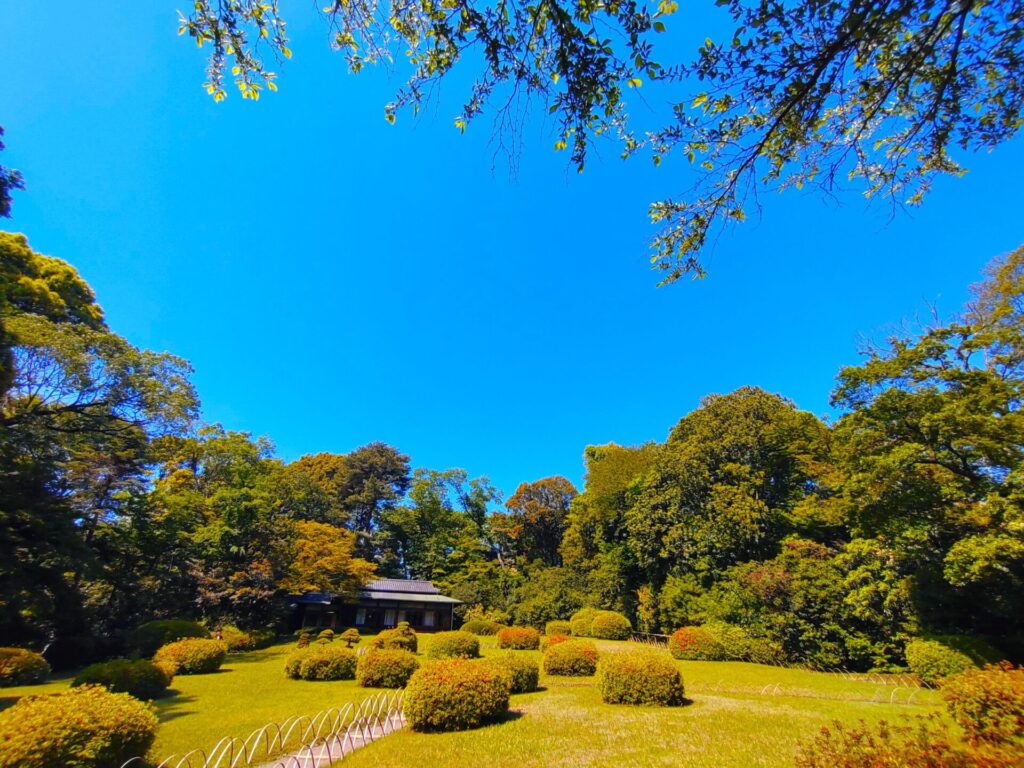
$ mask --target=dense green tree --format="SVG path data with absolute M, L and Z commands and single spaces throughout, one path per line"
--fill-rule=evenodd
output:
M 0 217 L 9 218 L 12 200 L 11 197 L 11 191 L 24 189 L 24 181 L 20 172 L 16 170 L 0 166 Z M 5 134 L 2 126 L 0 126 L 0 138 Z M 3 142 L 0 140 L 0 152 L 5 148 Z
M 509 520 L 506 528 L 507 534 L 513 545 L 515 555 L 525 561 L 538 560 L 549 566 L 557 566 L 561 564 L 559 549 L 567 526 L 567 518 L 572 500 L 577 494 L 576 488 L 564 477 L 555 476 L 529 483 L 522 483 L 506 504 Z

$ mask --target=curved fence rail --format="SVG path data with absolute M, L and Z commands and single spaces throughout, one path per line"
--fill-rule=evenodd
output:
M 225 737 L 209 751 L 197 749 L 180 756 L 174 755 L 160 762 L 156 768 L 321 768 L 330 765 L 355 750 L 404 726 L 405 722 L 402 708 L 405 691 L 382 691 L 355 705 L 351 703 L 338 708 L 329 708 L 311 716 L 291 717 L 281 723 L 271 723 L 253 731 L 247 738 Z M 122 768 L 142 768 L 148 764 L 141 756 L 123 763 Z

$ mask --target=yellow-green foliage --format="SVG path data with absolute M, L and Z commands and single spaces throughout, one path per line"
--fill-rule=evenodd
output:
M 462 625 L 461 630 L 475 635 L 486 636 L 493 636 L 504 626 L 497 622 L 485 619 L 471 619 Z
M 584 640 L 573 639 L 566 642 L 550 646 L 544 654 L 543 659 L 543 667 L 546 674 L 565 676 L 590 676 L 595 674 L 598 660 L 598 652 L 594 643 Z
M 419 663 L 411 652 L 397 648 L 374 649 L 358 658 L 356 678 L 359 685 L 363 687 L 388 688 L 401 688 L 405 686 L 414 672 L 419 668 Z
M 84 686 L 54 695 L 25 697 L 0 714 L 0 768 L 116 768 L 133 757 L 146 755 L 155 737 L 158 721 L 151 707 L 126 694 L 111 693 L 99 686 Z
M 570 619 L 571 635 L 578 637 L 590 637 L 592 622 L 595 616 L 599 613 L 598 609 L 592 608 L 583 608 L 572 615 Z
M 511 693 L 515 694 L 528 693 L 536 690 L 539 682 L 539 666 L 536 660 L 527 654 L 518 654 L 510 652 L 505 654 L 486 658 L 482 663 L 493 666 L 501 670 L 508 675 Z
M 22 648 L 0 648 L 0 687 L 37 684 L 45 681 L 51 672 L 50 666 L 40 654 Z
M 552 621 L 548 621 L 545 626 L 545 635 L 564 635 L 566 636 L 571 635 L 571 622 L 562 620 L 554 620 Z
M 452 731 L 473 728 L 499 717 L 508 710 L 510 691 L 509 674 L 493 666 L 462 659 L 451 659 L 430 664 L 417 671 L 409 681 L 404 700 L 404 710 L 412 729 L 422 731 Z
M 952 718 L 964 729 L 970 742 L 1015 745 L 1024 757 L 1024 668 L 1015 668 L 1007 662 L 997 665 L 991 665 L 981 669 L 970 669 L 945 678 L 943 682 L 943 695 Z
M 356 628 L 348 628 L 339 635 L 339 640 L 346 643 L 347 647 L 351 647 L 359 643 L 360 639 L 360 634 Z
M 395 629 L 382 631 L 371 641 L 371 647 L 381 649 L 402 649 L 414 653 L 418 651 L 418 642 L 416 633 L 412 630 L 408 622 L 400 622 Z
M 431 637 L 426 653 L 427 657 L 431 659 L 462 658 L 477 658 L 480 654 L 480 643 L 476 635 L 463 631 L 438 632 Z
M 205 627 L 193 621 L 173 619 L 151 621 L 141 625 L 132 632 L 128 642 L 131 648 L 138 656 L 151 657 L 161 647 L 169 643 L 186 638 L 210 638 L 210 633 Z
M 275 638 L 273 632 L 258 630 L 244 631 L 233 625 L 226 625 L 220 628 L 221 638 L 230 653 L 254 650 L 265 647 L 272 643 Z
M 965 653 L 938 639 L 916 639 L 907 643 L 905 653 L 909 668 L 916 674 L 923 683 L 933 685 L 937 684 L 945 677 L 976 667 L 975 662 Z
M 661 706 L 679 706 L 685 702 L 683 682 L 677 666 L 671 659 L 661 653 L 645 650 L 605 654 L 598 666 L 599 685 L 603 702 L 614 704 L 647 704 Z
M 632 625 L 626 617 L 619 613 L 611 611 L 599 611 L 593 618 L 591 622 L 590 636 L 601 639 L 618 640 L 628 640 L 632 631 Z
M 688 660 L 715 661 L 738 660 L 746 658 L 750 649 L 750 640 L 746 632 L 741 628 L 721 622 L 710 622 L 704 625 L 679 628 L 669 639 L 668 648 L 674 658 Z
M 301 655 L 296 676 L 304 680 L 350 680 L 355 678 L 358 657 L 355 651 L 339 645 L 328 645 L 324 646 L 313 646 Z
M 224 662 L 227 652 L 227 646 L 221 641 L 209 639 L 191 638 L 181 640 L 165 645 L 158 650 L 154 656 L 154 661 L 170 663 L 174 665 L 177 674 L 200 674 L 216 672 Z
M 497 637 L 499 647 L 503 649 L 526 650 L 535 650 L 539 647 L 540 635 L 538 631 L 530 627 L 508 627 L 499 631 Z
M 159 664 L 143 659 L 134 660 L 122 659 L 116 659 L 91 665 L 82 670 L 72 682 L 72 686 L 99 685 L 114 693 L 127 693 L 141 700 L 157 699 L 165 695 L 173 679 L 172 669 L 163 662 Z

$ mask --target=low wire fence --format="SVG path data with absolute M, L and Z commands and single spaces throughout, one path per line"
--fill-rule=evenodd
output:
M 195 749 L 183 755 L 172 755 L 158 764 L 157 768 L 322 768 L 339 760 L 353 751 L 404 726 L 403 704 L 404 690 L 380 692 L 358 703 L 329 708 L 311 716 L 292 717 L 280 723 L 271 723 L 253 731 L 247 738 L 225 737 L 210 750 Z M 136 757 L 123 764 L 120 768 L 142 768 L 151 764 L 141 757 Z

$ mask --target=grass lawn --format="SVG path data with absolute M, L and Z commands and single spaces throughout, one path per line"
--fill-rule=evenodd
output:
M 417 734 L 405 729 L 365 748 L 345 760 L 346 768 L 389 766 L 419 768 L 426 764 L 465 764 L 522 768 L 558 766 L 658 766 L 791 766 L 795 744 L 833 719 L 875 721 L 939 710 L 937 693 L 895 686 L 867 679 L 734 662 L 679 662 L 691 705 L 668 709 L 604 705 L 592 678 L 541 677 L 545 690 L 512 698 L 512 715 L 502 723 L 458 734 Z M 358 687 L 353 681 L 315 682 L 288 680 L 283 673 L 284 660 L 295 644 L 289 643 L 230 657 L 219 673 L 176 677 L 170 697 L 155 702 L 161 723 L 153 755 L 161 758 L 199 748 L 208 749 L 225 736 L 243 737 L 266 724 L 362 700 L 376 691 Z M 0 706 L 8 705 L 21 696 L 67 689 L 70 677 L 42 685 L 0 690 Z M 630 643 L 598 642 L 603 654 L 631 648 Z M 483 655 L 498 653 L 494 638 L 482 638 Z M 421 652 L 429 643 L 429 636 L 421 636 Z

